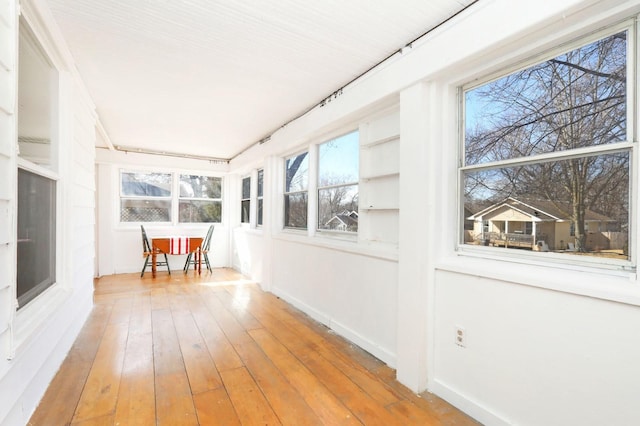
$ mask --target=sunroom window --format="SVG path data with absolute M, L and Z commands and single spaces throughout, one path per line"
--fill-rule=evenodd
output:
M 213 222 L 217 223 L 221 222 L 222 212 L 222 178 L 218 177 L 186 174 L 179 174 L 168 172 L 120 171 L 120 222 L 126 222 L 209 223 Z
M 172 173 L 142 172 L 121 172 L 120 189 L 120 218 L 121 222 L 171 222 L 172 198 Z
M 241 223 L 250 223 L 250 206 L 251 202 L 250 195 L 251 181 L 251 177 L 246 177 L 242 179 L 242 187 L 241 192 L 242 190 L 241 209 Z
M 256 213 L 257 221 L 257 226 L 263 226 L 263 212 L 264 190 L 264 169 L 259 169 L 257 172 L 257 215 Z
M 181 174 L 179 184 L 180 188 L 179 197 L 179 223 L 217 223 L 221 222 L 222 210 L 222 179 L 218 177 L 195 175 L 187 175 Z
M 288 228 L 296 228 L 307 229 L 308 191 L 308 151 L 300 154 L 286 159 L 285 164 L 284 212 L 284 226 Z
M 359 168 L 359 132 L 352 132 L 345 135 L 326 142 L 319 146 L 318 161 L 318 229 L 345 232 L 358 232 L 358 190 Z
M 629 261 L 630 184 L 632 152 L 635 148 L 628 124 L 634 106 L 630 102 L 631 79 L 629 41 L 632 29 L 607 35 L 594 41 L 579 43 L 576 47 L 515 72 L 463 90 L 464 150 L 460 172 L 465 214 L 461 223 L 473 221 L 473 229 L 462 230 L 464 246 L 485 246 L 535 252 L 554 252 L 602 262 Z

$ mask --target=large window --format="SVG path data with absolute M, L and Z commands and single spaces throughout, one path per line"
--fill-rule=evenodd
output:
M 171 222 L 172 192 L 172 173 L 134 172 L 121 172 L 121 178 L 120 193 L 121 197 L 120 216 L 121 222 Z
M 465 220 L 474 221 L 473 230 L 464 231 L 463 243 L 528 251 L 570 254 L 573 259 L 621 262 L 629 260 L 629 222 L 631 159 L 634 146 L 627 122 L 634 108 L 629 95 L 633 74 L 628 64 L 633 62 L 628 41 L 633 38 L 630 29 L 587 42 L 516 72 L 464 90 L 464 150 L 461 182 L 464 199 Z
M 242 187 L 241 192 L 242 190 L 241 207 L 241 223 L 250 223 L 250 206 L 251 202 L 250 197 L 251 179 L 250 177 L 246 177 L 242 179 Z
M 22 307 L 54 283 L 56 279 L 56 181 L 48 178 L 19 168 L 18 173 L 18 219 L 17 290 L 18 306 Z
M 18 82 L 18 97 L 19 113 L 17 118 L 19 167 L 17 174 L 17 290 L 18 309 L 22 308 L 56 282 L 56 264 L 57 224 L 56 213 L 57 183 L 59 169 L 58 158 L 59 146 L 57 114 L 58 108 L 58 84 L 59 74 L 26 22 L 21 18 L 19 27 Z
M 221 222 L 222 202 L 222 179 L 217 177 L 194 175 L 180 175 L 179 182 L 180 191 L 179 196 L 179 223 L 202 223 Z
M 308 187 L 308 152 L 303 153 L 285 160 L 285 178 L 284 201 L 284 227 L 307 229 Z
M 122 171 L 120 175 L 120 222 L 172 222 L 175 214 L 174 206 L 177 206 L 178 223 L 204 223 L 221 221 L 222 201 L 222 178 L 209 176 L 177 174 L 165 172 L 150 172 Z M 177 184 L 179 191 L 173 190 Z
M 318 220 L 317 229 L 322 230 L 329 230 L 347 232 L 358 232 L 358 190 L 359 168 L 359 132 L 353 132 L 319 145 L 318 162 Z

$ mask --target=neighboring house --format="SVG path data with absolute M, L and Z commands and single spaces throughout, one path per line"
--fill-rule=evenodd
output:
M 347 231 L 356 232 L 358 228 L 358 212 L 354 211 L 349 212 L 345 210 L 344 212 L 337 214 L 330 219 L 325 223 L 325 229 L 343 231 Z
M 575 232 L 570 213 L 570 205 L 563 205 L 547 200 L 523 201 L 510 197 L 500 202 L 492 205 L 466 218 L 474 222 L 473 232 L 475 241 L 493 245 L 506 245 L 512 247 L 535 248 L 540 249 L 548 247 L 549 250 L 564 250 L 573 248 L 575 241 Z M 587 209 L 585 215 L 585 231 L 590 235 L 611 230 L 617 222 L 608 217 Z M 587 250 L 610 248 L 606 239 L 595 236 L 587 239 Z

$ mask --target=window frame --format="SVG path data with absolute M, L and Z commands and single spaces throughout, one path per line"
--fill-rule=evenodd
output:
M 217 174 L 203 173 L 198 171 L 180 170 L 173 170 L 139 167 L 140 168 L 120 167 L 117 171 L 117 193 L 119 204 L 114 216 L 117 226 L 126 228 L 133 227 L 137 227 L 141 224 L 149 225 L 176 226 L 187 226 L 207 224 L 222 224 L 224 221 L 224 177 Z M 154 197 L 142 196 L 122 196 L 122 173 L 167 174 L 171 176 L 171 196 L 158 196 Z M 121 200 L 124 199 L 137 199 L 166 200 L 170 201 L 170 208 L 169 206 L 170 217 L 170 221 L 121 221 Z M 180 179 L 182 175 L 187 176 L 198 176 L 220 179 L 220 198 L 210 198 L 184 197 L 180 196 Z M 180 221 L 180 201 L 184 200 L 193 201 L 204 201 L 220 203 L 220 222 L 184 222 Z
M 283 176 L 283 184 L 282 213 L 283 211 L 282 223 L 283 229 L 297 231 L 308 231 L 309 227 L 309 207 L 310 201 L 309 192 L 309 186 L 311 179 L 309 167 L 307 170 L 307 183 L 305 189 L 301 190 L 289 191 L 286 190 L 287 180 L 287 161 L 291 160 L 304 154 L 307 156 L 307 160 L 308 168 L 311 164 L 311 149 L 306 149 L 295 154 L 284 157 L 282 161 L 284 171 Z M 288 226 L 286 223 L 286 214 L 285 201 L 287 196 L 302 194 L 306 195 L 305 227 Z
M 565 43 L 561 43 L 554 48 L 531 56 L 527 59 L 505 67 L 458 87 L 458 165 L 457 170 L 458 208 L 456 251 L 461 254 L 494 259 L 539 264 L 542 260 L 545 264 L 571 268 L 591 268 L 606 269 L 624 274 L 635 271 L 637 264 L 637 206 L 638 198 L 634 192 L 638 190 L 638 173 L 637 120 L 635 116 L 639 110 L 637 92 L 640 84 L 637 72 L 639 53 L 637 38 L 640 32 L 634 18 L 627 20 L 600 30 L 585 34 Z M 622 152 L 629 153 L 628 238 L 629 251 L 627 260 L 608 259 L 604 258 L 575 256 L 549 252 L 522 253 L 518 250 L 496 250 L 495 248 L 469 245 L 464 242 L 464 222 L 466 218 L 464 214 L 464 190 L 465 174 L 475 172 L 530 165 L 590 156 L 600 156 Z M 563 151 L 559 151 L 476 164 L 466 164 L 465 145 L 466 112 L 465 107 L 465 93 L 522 70 L 529 68 L 575 49 L 580 48 L 623 31 L 627 31 L 626 86 L 626 139 L 609 144 L 597 145 Z
M 19 271 L 16 262 L 16 275 L 15 292 L 17 305 L 16 306 L 16 312 L 23 312 L 27 306 L 35 305 L 34 302 L 51 289 L 56 287 L 61 280 L 63 260 L 63 254 L 60 250 L 62 243 L 60 235 L 60 227 L 63 219 L 61 215 L 62 209 L 61 202 L 60 177 L 58 173 L 43 167 L 23 158 L 19 158 L 17 163 L 18 175 L 21 170 L 49 180 L 54 184 L 53 204 L 54 204 L 52 229 L 51 231 L 54 235 L 54 241 L 51 246 L 53 253 L 51 254 L 53 263 L 50 267 L 52 273 L 51 282 L 44 286 L 36 286 L 36 288 L 41 287 L 37 293 L 20 304 L 18 295 L 18 282 L 17 282 Z M 16 200 L 20 193 L 16 192 Z M 35 260 L 31 259 L 27 262 L 32 262 Z
M 43 320 L 42 312 L 52 312 L 59 307 L 65 291 L 69 286 L 65 265 L 69 257 L 62 249 L 65 239 L 63 232 L 66 208 L 63 200 L 64 186 L 63 173 L 65 169 L 61 154 L 65 141 L 62 136 L 68 126 L 60 117 L 61 106 L 60 101 L 66 92 L 59 65 L 51 58 L 55 57 L 42 39 L 37 36 L 36 26 L 25 15 L 18 17 L 16 60 L 19 65 L 17 75 L 19 81 L 23 70 L 30 69 L 22 64 L 22 45 L 36 58 L 49 76 L 47 87 L 47 110 L 36 112 L 38 124 L 42 124 L 43 115 L 47 117 L 49 143 L 45 153 L 36 154 L 24 146 L 21 134 L 21 120 L 25 117 L 32 117 L 32 111 L 22 107 L 24 94 L 17 83 L 16 105 L 22 105 L 15 126 L 16 159 L 15 166 L 15 211 L 16 217 L 13 226 L 16 238 L 15 280 L 11 287 L 12 295 L 15 299 L 15 332 L 11 342 L 11 351 L 20 346 L 33 328 Z M 48 180 L 53 184 L 52 202 L 53 206 L 51 227 L 50 231 L 54 237 L 49 247 L 54 252 L 49 254 L 50 281 L 45 286 L 41 283 L 32 290 L 37 289 L 36 293 L 20 303 L 18 296 L 18 278 L 19 272 L 17 255 L 18 237 L 18 207 L 20 200 L 18 181 L 21 170 Z M 27 262 L 32 263 L 39 259 L 30 258 Z M 42 99 L 38 98 L 38 104 L 42 104 Z
M 319 233 L 326 234 L 331 234 L 343 236 L 358 236 L 358 230 L 353 231 L 332 229 L 321 229 L 320 226 L 320 198 L 320 191 L 346 187 L 357 187 L 359 192 L 360 186 L 360 154 L 358 153 L 358 172 L 356 178 L 357 180 L 337 184 L 325 185 L 321 185 L 320 180 L 321 177 L 320 172 L 321 155 L 317 155 L 317 163 L 315 180 L 316 184 L 315 192 L 317 211 L 318 209 L 315 226 L 315 230 Z M 320 153 L 321 146 L 338 140 L 353 134 L 357 134 L 358 150 L 360 149 L 360 132 L 358 128 L 345 132 L 317 144 L 317 151 Z M 359 214 L 359 210 L 355 213 Z
M 256 172 L 256 202 L 255 206 L 256 212 L 255 211 L 256 223 L 256 228 L 259 228 L 263 226 L 264 204 L 264 168 L 259 168 Z
M 252 181 L 251 174 L 247 176 L 241 177 L 240 200 L 241 200 L 240 207 L 241 215 L 240 219 L 240 223 L 248 225 L 251 223 L 251 189 Z M 245 194 L 245 184 L 248 180 L 248 190 Z M 245 204 L 247 205 L 245 210 Z
M 119 199 L 118 222 L 121 224 L 172 224 L 176 221 L 174 217 L 175 195 L 175 173 L 163 171 L 141 170 L 127 169 L 121 168 L 118 173 L 118 189 Z M 123 175 L 127 173 L 154 174 L 170 175 L 170 182 L 169 189 L 170 195 L 166 196 L 138 196 L 124 195 L 123 192 L 122 183 Z M 155 201 L 169 201 L 169 206 L 168 210 L 169 214 L 169 221 L 123 221 L 122 216 L 123 200 L 135 200 L 142 201 L 146 200 Z
M 223 217 L 223 202 L 224 194 L 223 177 L 199 173 L 194 173 L 186 171 L 174 172 L 174 178 L 178 186 L 176 193 L 176 205 L 174 209 L 177 211 L 176 215 L 176 219 L 173 223 L 177 225 L 202 224 L 217 224 L 222 223 Z M 220 222 L 184 222 L 180 220 L 180 202 L 184 200 L 187 201 L 195 201 L 215 203 L 220 203 Z M 180 184 L 182 176 L 193 176 L 213 178 L 220 180 L 220 198 L 185 197 L 180 195 Z

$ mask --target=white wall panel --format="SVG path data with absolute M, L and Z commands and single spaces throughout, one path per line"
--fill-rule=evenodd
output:
M 0 110 L 0 156 L 8 158 L 12 155 L 13 150 L 16 143 L 11 135 L 13 134 L 14 118 L 14 114 L 8 114 Z M 0 72 L 0 76 L 7 77 L 2 72 Z
M 395 366 L 396 346 L 397 281 L 398 263 L 393 261 L 386 261 L 356 253 L 352 253 L 274 238 L 272 249 L 278 255 L 274 257 L 272 291 L 316 319 L 357 344 L 390 365 Z
M 640 311 L 638 307 L 449 272 L 437 272 L 436 291 L 437 296 L 435 337 L 436 380 L 440 389 L 449 393 L 458 392 L 478 406 L 487 407 L 494 417 L 479 418 L 490 424 L 498 418 L 508 424 L 539 425 L 625 425 L 640 424 L 640 413 L 635 402 L 640 390 L 640 341 L 636 337 L 640 331 Z M 464 327 L 466 343 L 465 348 L 455 345 L 455 327 Z

